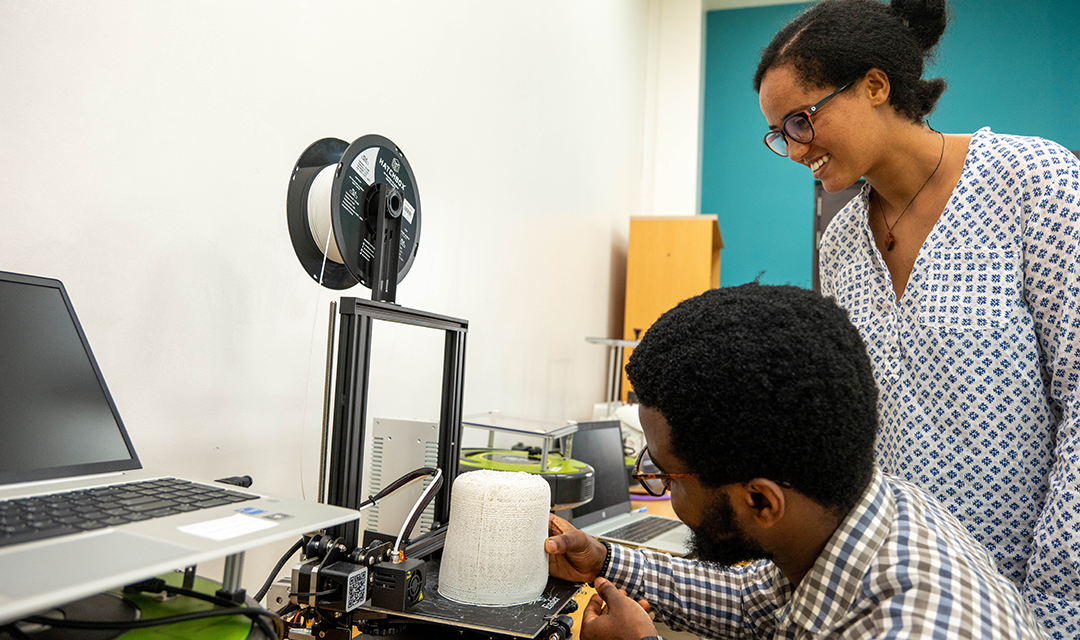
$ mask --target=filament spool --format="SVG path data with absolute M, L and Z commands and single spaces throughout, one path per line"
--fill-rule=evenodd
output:
M 359 282 L 369 288 L 373 286 L 377 219 L 373 219 L 371 197 L 382 188 L 395 190 L 399 195 L 395 203 L 400 213 L 400 237 L 392 251 L 389 276 L 401 282 L 412 266 L 418 245 L 421 222 L 420 200 L 413 172 L 401 150 L 388 139 L 377 135 L 364 135 L 350 144 L 335 138 L 326 138 L 316 141 L 305 150 L 294 167 L 287 195 L 287 217 L 293 248 L 306 272 L 322 285 L 332 289 L 347 289 Z
M 351 274 L 344 264 L 327 260 L 320 246 L 327 241 L 323 238 L 321 243 L 313 238 L 308 217 L 307 204 L 310 188 L 318 175 L 326 166 L 335 166 L 340 160 L 349 145 L 345 141 L 333 138 L 324 138 L 313 143 L 303 152 L 294 167 L 287 194 L 287 220 L 293 248 L 305 271 L 325 287 L 338 290 L 347 289 L 358 283 L 359 279 Z
M 548 483 L 534 474 L 486 470 L 478 470 L 462 474 L 455 480 L 451 495 L 450 516 L 440 569 L 438 590 L 443 597 L 462 603 L 487 606 L 511 606 L 534 601 L 542 595 L 548 582 L 548 561 L 544 546 L 548 531 L 550 492 Z

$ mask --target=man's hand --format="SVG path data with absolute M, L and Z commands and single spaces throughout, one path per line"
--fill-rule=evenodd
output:
M 650 606 L 645 600 L 633 601 L 625 593 L 603 578 L 599 578 L 594 582 L 597 593 L 592 596 L 583 613 L 580 634 L 581 640 L 637 640 L 644 637 L 658 635 L 648 611 Z
M 545 543 L 545 549 L 549 555 L 549 575 L 574 582 L 592 583 L 599 575 L 607 554 L 607 548 L 597 540 L 575 528 L 567 521 L 550 513 L 549 518 L 549 537 Z

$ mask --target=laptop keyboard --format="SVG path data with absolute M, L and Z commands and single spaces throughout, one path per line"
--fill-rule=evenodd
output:
M 194 483 L 184 480 L 165 478 L 9 500 L 0 501 L 0 547 L 161 517 L 254 499 L 259 496 Z
M 681 521 L 669 518 L 659 517 L 648 517 L 610 531 L 603 534 L 604 538 L 614 538 L 635 543 L 643 543 L 679 526 Z

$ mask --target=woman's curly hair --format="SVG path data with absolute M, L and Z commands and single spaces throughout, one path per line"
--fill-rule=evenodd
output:
M 753 80 L 754 91 L 759 92 L 763 76 L 772 68 L 790 64 L 806 87 L 838 87 L 860 78 L 872 68 L 880 69 L 888 76 L 890 84 L 889 102 L 897 112 L 918 123 L 931 112 L 946 87 L 945 79 L 922 80 L 924 63 L 930 57 L 946 27 L 947 15 L 945 0 L 893 0 L 889 6 L 875 0 L 824 0 L 809 8 L 781 29 L 763 52 Z

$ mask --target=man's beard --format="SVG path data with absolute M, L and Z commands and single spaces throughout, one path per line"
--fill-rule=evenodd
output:
M 729 498 L 725 493 L 718 493 L 719 497 L 705 512 L 701 526 L 691 529 L 692 534 L 688 542 L 689 550 L 689 557 L 704 563 L 722 567 L 730 567 L 744 562 L 765 559 L 771 559 L 772 555 L 747 536 L 738 523 Z

